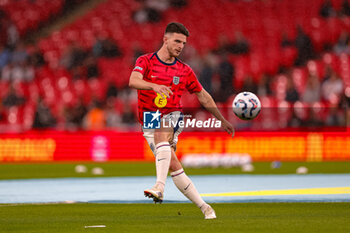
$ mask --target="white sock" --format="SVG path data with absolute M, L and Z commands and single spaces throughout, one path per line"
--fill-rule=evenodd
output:
M 162 193 L 164 190 L 164 188 L 168 173 L 171 159 L 171 151 L 170 144 L 167 142 L 161 142 L 156 145 L 156 167 L 157 179 L 156 183 L 157 187 L 161 189 Z
M 176 171 L 171 173 L 172 178 L 174 183 L 179 190 L 190 200 L 195 204 L 204 212 L 208 205 L 204 201 L 201 197 L 190 178 L 186 175 L 183 169 L 180 169 Z

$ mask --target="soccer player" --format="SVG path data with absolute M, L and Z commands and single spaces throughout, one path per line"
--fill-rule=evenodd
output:
M 148 112 L 153 112 L 154 119 L 161 115 L 161 121 L 171 121 L 178 122 L 182 117 L 180 100 L 184 89 L 195 94 L 202 105 L 220 121 L 223 129 L 233 136 L 234 131 L 233 127 L 222 115 L 218 109 L 213 99 L 207 91 L 203 89 L 192 69 L 177 58 L 185 46 L 189 32 L 182 23 L 172 22 L 167 25 L 163 39 L 163 45 L 157 52 L 140 56 L 137 60 L 129 81 L 129 86 L 138 90 L 138 103 L 139 119 L 142 125 L 144 118 L 144 114 Z M 161 203 L 163 200 L 164 187 L 169 170 L 174 183 L 181 192 L 190 200 L 199 207 L 204 215 L 205 219 L 216 219 L 216 214 L 212 207 L 203 200 L 190 179 L 185 173 L 175 153 L 178 136 L 183 129 L 177 125 L 174 128 L 161 126 L 157 129 L 147 129 L 143 126 L 143 134 L 155 156 L 156 160 L 156 172 L 157 178 L 156 183 L 152 188 L 144 190 L 144 194 L 155 201 Z

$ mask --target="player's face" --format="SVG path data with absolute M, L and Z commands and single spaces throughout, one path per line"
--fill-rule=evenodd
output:
M 171 57 L 178 57 L 182 51 L 187 41 L 187 37 L 185 35 L 178 33 L 169 33 L 166 37 L 165 41 L 167 49 Z

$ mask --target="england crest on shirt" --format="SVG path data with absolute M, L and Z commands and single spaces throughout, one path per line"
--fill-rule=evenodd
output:
M 173 76 L 173 83 L 176 85 L 178 85 L 180 80 L 180 77 L 176 76 Z

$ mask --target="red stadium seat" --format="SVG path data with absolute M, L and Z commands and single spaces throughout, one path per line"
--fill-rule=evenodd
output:
M 26 33 L 30 30 L 35 29 L 39 26 L 39 24 L 44 22 L 50 19 L 54 15 L 63 9 L 64 0 L 57 0 L 53 1 L 47 0 L 43 0 L 39 1 L 22 1 L 19 3 L 16 1 L 2 1 L 1 6 L 6 12 L 15 24 L 21 36 Z
M 218 46 L 218 39 L 220 35 L 226 35 L 229 40 L 234 41 L 236 31 L 241 31 L 248 40 L 251 46 L 250 54 L 229 56 L 230 61 L 235 67 L 234 87 L 240 89 L 246 76 L 251 74 L 257 82 L 264 72 L 275 76 L 281 66 L 293 69 L 292 77 L 299 92 L 303 92 L 306 83 L 308 72 L 315 73 L 322 79 L 325 73 L 325 68 L 328 64 L 342 77 L 346 86 L 350 86 L 350 63 L 348 55 L 338 55 L 332 52 L 322 54 L 322 59 L 310 60 L 305 67 L 292 68 L 298 52 L 295 47 L 281 48 L 281 33 L 285 31 L 290 39 L 294 39 L 296 35 L 296 25 L 300 25 L 310 35 L 317 52 L 322 52 L 326 43 L 334 45 L 337 41 L 342 30 L 350 31 L 350 17 L 341 18 L 333 17 L 324 19 L 319 16 L 319 9 L 324 0 L 238 1 L 211 1 L 189 0 L 186 7 L 179 9 L 170 8 L 163 12 L 161 22 L 138 24 L 132 19 L 132 12 L 138 9 L 141 5 L 138 1 L 120 0 L 107 0 L 69 25 L 40 40 L 37 44 L 43 53 L 48 65 L 37 69 L 35 80 L 30 83 L 16 83 L 16 89 L 29 100 L 23 110 L 17 109 L 11 109 L 11 122 L 22 124 L 27 128 L 32 124 L 34 104 L 39 96 L 43 96 L 44 100 L 53 108 L 55 114 L 58 114 L 63 106 L 76 103 L 80 97 L 87 104 L 95 97 L 103 101 L 106 94 L 106 86 L 111 80 L 120 89 L 127 87 L 134 54 L 133 48 L 134 44 L 139 44 L 144 52 L 156 51 L 160 46 L 164 28 L 169 21 L 180 21 L 189 28 L 191 35 L 188 39 L 188 43 L 194 47 L 199 54 L 205 54 Z M 123 53 L 123 57 L 110 59 L 102 58 L 97 59 L 100 74 L 97 79 L 89 80 L 72 80 L 72 75 L 66 70 L 60 67 L 59 62 L 67 48 L 72 41 L 78 41 L 84 49 L 91 50 L 95 42 L 95 36 L 100 34 L 109 36 L 116 41 Z M 39 0 L 41 1 L 24 1 L 20 4 L 15 1 L 5 1 L 1 7 L 10 15 L 22 35 L 30 30 L 34 30 L 53 15 L 61 11 L 64 1 Z M 283 75 L 276 75 L 271 87 L 276 97 L 266 97 L 262 99 L 263 106 L 285 106 L 284 98 L 286 90 L 287 78 Z M 194 96 L 185 94 L 183 105 L 198 108 L 199 104 Z M 9 84 L 0 80 L 0 99 L 7 93 Z M 341 0 L 331 0 L 336 9 L 340 8 Z M 121 113 L 124 102 L 116 103 L 116 107 Z M 283 119 L 284 123 L 291 113 L 286 111 Z M 273 122 L 275 116 L 269 116 L 267 120 L 269 124 Z M 132 100 L 133 109 L 136 110 L 136 101 Z M 230 105 L 231 98 L 226 104 Z

